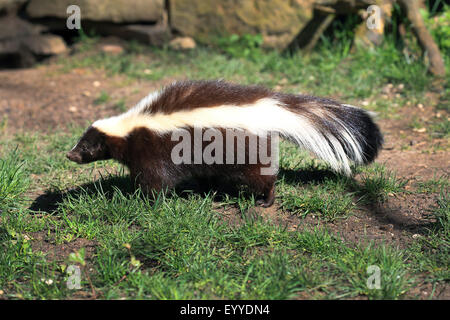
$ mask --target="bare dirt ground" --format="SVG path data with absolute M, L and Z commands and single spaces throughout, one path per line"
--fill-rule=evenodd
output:
M 151 82 L 127 81 L 119 76 L 110 77 L 97 70 L 75 69 L 67 73 L 62 73 L 57 65 L 50 64 L 31 69 L 0 71 L 0 120 L 6 116 L 8 123 L 6 130 L 7 135 L 20 131 L 31 131 L 50 132 L 56 128 L 65 130 L 70 123 L 84 125 L 97 119 L 121 112 L 114 108 L 114 101 L 124 97 L 128 108 L 149 92 L 159 88 L 170 81 Z M 385 164 L 387 168 L 396 171 L 398 177 L 409 179 L 406 189 L 415 190 L 418 181 L 426 181 L 434 177 L 449 176 L 450 166 L 448 148 L 435 148 L 447 144 L 446 140 L 430 139 L 426 132 L 417 132 L 409 125 L 414 116 L 424 117 L 435 112 L 431 105 L 420 108 L 413 107 L 400 109 L 400 116 L 393 119 L 382 119 L 378 121 L 385 136 L 386 144 L 377 161 Z M 416 194 L 411 193 L 389 198 L 387 202 L 380 205 L 376 204 L 360 209 L 348 219 L 336 221 L 326 224 L 331 230 L 345 239 L 356 243 L 363 239 L 388 242 L 406 248 L 411 240 L 422 234 L 429 223 L 430 210 L 435 207 L 437 194 L 431 193 Z M 311 216 L 301 219 L 283 212 L 276 206 L 266 209 L 256 208 L 254 213 L 281 223 L 293 230 L 314 226 L 319 223 Z M 57 258 L 64 256 L 74 248 L 93 244 L 81 242 L 58 248 L 45 248 Z M 436 288 L 435 299 L 450 299 L 450 287 L 445 285 Z M 235 211 L 225 211 L 224 220 L 233 223 L 239 223 L 240 216 Z M 108 92 L 112 101 L 97 106 L 94 101 L 103 91 Z M 430 284 L 423 283 L 423 287 L 417 287 L 417 294 L 425 299 L 431 292 Z M 36 198 L 42 195 L 34 194 Z

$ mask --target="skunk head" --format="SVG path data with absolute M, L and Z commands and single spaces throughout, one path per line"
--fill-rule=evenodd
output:
M 83 135 L 76 145 L 67 154 L 67 158 L 70 160 L 80 164 L 88 163 L 99 160 L 105 160 L 111 158 L 111 154 L 109 148 L 107 144 L 107 136 L 94 127 L 90 126 L 87 130 Z

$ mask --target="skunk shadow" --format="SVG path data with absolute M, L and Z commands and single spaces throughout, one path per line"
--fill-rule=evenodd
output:
M 95 195 L 101 192 L 107 197 L 111 198 L 118 188 L 124 196 L 132 196 L 136 191 L 134 184 L 128 176 L 111 176 L 78 186 L 65 191 L 49 191 L 37 197 L 32 203 L 29 208 L 32 212 L 44 212 L 48 214 L 57 214 L 59 205 L 66 199 L 71 198 L 75 198 L 83 194 Z M 194 193 L 201 196 L 209 195 L 213 195 L 213 200 L 220 202 L 225 200 L 230 197 L 237 197 L 243 190 L 231 185 L 225 184 L 219 180 L 211 178 L 195 179 L 182 183 L 170 192 L 166 192 L 166 198 L 176 197 L 187 198 Z M 418 224 L 407 221 L 400 211 L 393 208 L 387 204 L 375 201 L 367 203 L 361 203 L 360 206 L 381 225 L 387 225 L 392 224 L 394 229 L 422 234 L 426 234 L 431 226 L 429 222 L 423 222 Z M 322 183 L 326 180 L 337 180 L 343 177 L 330 170 L 320 170 L 314 169 L 297 171 L 299 170 L 281 169 L 278 175 L 278 180 L 283 179 L 286 184 L 300 184 L 305 185 Z M 353 180 L 354 183 L 348 183 L 348 192 L 353 192 L 359 197 L 366 196 L 364 188 L 360 187 L 358 183 Z M 251 194 L 246 194 L 244 188 L 244 197 Z
M 65 199 L 72 198 L 76 198 L 83 194 L 93 195 L 99 192 L 103 192 L 107 197 L 111 198 L 114 192 L 118 189 L 125 195 L 129 195 L 133 194 L 135 190 L 128 176 L 112 176 L 107 178 L 101 178 L 95 181 L 83 184 L 64 191 L 56 191 L 48 190 L 43 194 L 37 197 L 30 205 L 29 210 L 36 212 L 44 212 L 50 214 L 56 214 L 59 206 Z
M 305 185 L 315 183 L 322 183 L 326 180 L 335 180 L 339 179 L 340 175 L 330 170 L 322 169 L 295 170 L 289 169 L 280 169 L 278 175 L 278 179 L 283 179 L 288 184 L 296 184 L 300 183 Z
M 374 201 L 375 202 L 361 204 L 361 206 L 371 217 L 375 218 L 377 222 L 382 230 L 388 230 L 391 224 L 392 229 L 410 234 L 419 234 L 423 236 L 429 236 L 432 230 L 436 230 L 440 228 L 438 221 L 433 221 L 428 218 L 416 219 L 418 218 L 413 218 L 402 212 L 402 210 L 399 206 L 393 205 L 388 201 L 383 203 Z
M 423 235 L 428 235 L 431 229 L 435 229 L 437 223 L 427 220 L 414 220 L 402 213 L 402 209 L 394 205 L 388 201 L 380 201 L 380 199 L 375 198 L 373 194 L 352 177 L 348 177 L 350 183 L 346 183 L 346 191 L 353 193 L 357 198 L 366 199 L 359 202 L 358 206 L 363 209 L 366 215 L 372 217 L 382 229 L 392 225 L 393 230 L 403 231 L 412 234 L 417 233 Z M 330 170 L 321 170 L 311 169 L 302 171 L 290 170 L 280 170 L 279 174 L 279 178 L 284 178 L 285 182 L 289 184 L 296 184 L 300 183 L 304 185 L 309 184 L 323 183 L 326 180 L 335 180 L 342 179 L 342 176 Z
M 83 184 L 64 191 L 56 191 L 48 190 L 43 194 L 34 199 L 29 208 L 32 212 L 44 212 L 50 214 L 56 214 L 58 207 L 65 199 L 72 198 L 76 198 L 82 194 L 94 195 L 100 192 L 104 192 L 105 196 L 111 198 L 118 188 L 125 196 L 130 196 L 135 193 L 136 188 L 129 176 L 112 176 L 105 178 L 101 178 L 95 181 Z M 172 192 L 167 192 L 166 196 L 170 198 L 174 196 L 183 198 L 187 198 L 190 194 L 205 195 L 214 195 L 214 201 L 222 201 L 230 197 L 237 197 L 242 191 L 244 194 L 249 191 L 214 178 L 204 178 L 202 179 L 193 179 L 182 183 L 172 190 Z M 339 176 L 331 171 L 323 170 L 308 170 L 304 171 L 286 170 L 280 170 L 279 174 L 279 178 L 284 178 L 286 183 L 290 184 L 297 183 L 307 184 L 312 183 L 319 183 L 327 179 L 335 179 Z

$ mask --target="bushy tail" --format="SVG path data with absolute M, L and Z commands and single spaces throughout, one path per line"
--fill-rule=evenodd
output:
M 383 136 L 368 111 L 349 105 L 338 103 L 332 100 L 306 96 L 296 96 L 296 100 L 288 96 L 283 96 L 278 98 L 287 109 L 295 115 L 297 126 L 289 125 L 278 131 L 286 137 L 330 164 L 334 170 L 347 174 L 351 174 L 350 164 L 354 163 L 358 165 L 368 164 L 375 159 L 383 143 Z

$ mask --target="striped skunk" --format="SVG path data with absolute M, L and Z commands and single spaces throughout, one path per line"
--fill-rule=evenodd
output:
M 131 177 L 147 193 L 177 186 L 180 182 L 194 178 L 219 179 L 223 184 L 246 185 L 258 197 L 257 204 L 266 207 L 273 205 L 275 194 L 274 188 L 277 174 L 277 168 L 262 175 L 263 170 L 274 165 L 262 160 L 261 153 L 273 159 L 277 152 L 270 148 L 278 135 L 290 140 L 327 162 L 333 170 L 350 175 L 350 164 L 363 165 L 373 161 L 381 148 L 383 139 L 379 129 L 366 111 L 350 105 L 342 104 L 330 99 L 275 92 L 260 86 L 246 86 L 228 83 L 221 80 L 205 80 L 201 81 L 179 81 L 145 97 L 135 107 L 120 115 L 94 122 L 83 135 L 79 141 L 67 155 L 68 159 L 81 164 L 99 160 L 114 159 L 129 167 Z M 225 136 L 231 136 L 231 141 L 219 141 Z M 249 143 L 258 140 L 255 148 L 251 148 Z M 243 146 L 235 141 L 245 142 Z M 209 157 L 201 158 L 209 152 Z

